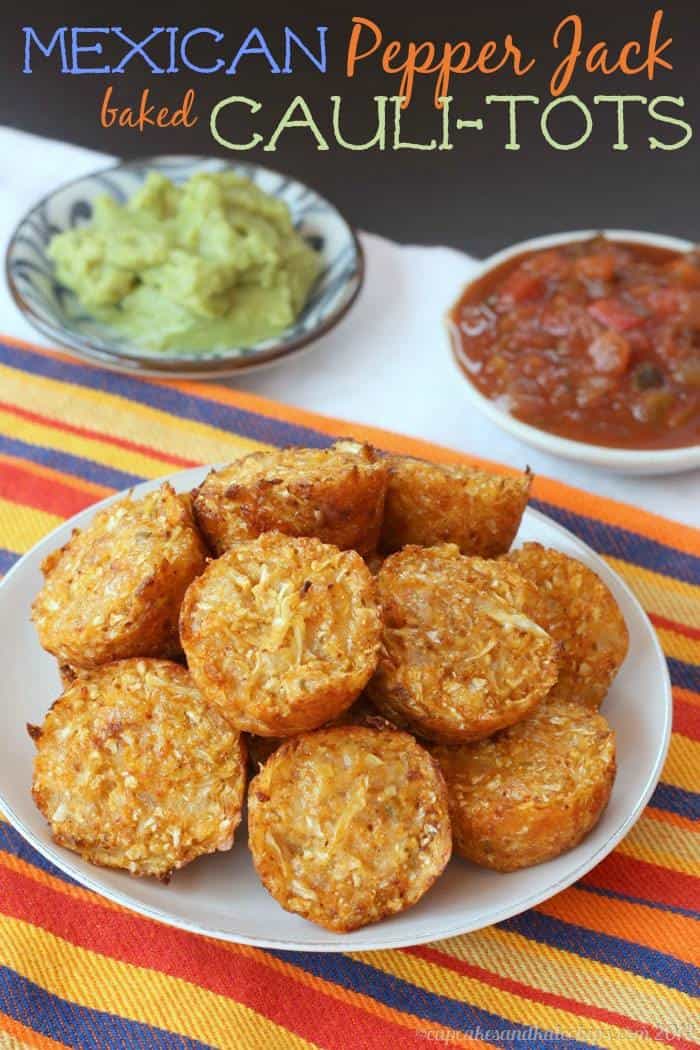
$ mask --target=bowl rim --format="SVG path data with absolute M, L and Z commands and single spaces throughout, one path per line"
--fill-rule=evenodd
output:
M 348 220 L 340 209 L 323 194 L 298 178 L 254 162 L 229 160 L 215 155 L 184 154 L 157 154 L 115 161 L 59 184 L 32 204 L 14 226 L 6 245 L 4 261 L 5 280 L 12 299 L 20 312 L 36 330 L 83 359 L 122 372 L 166 378 L 221 378 L 243 373 L 272 364 L 289 355 L 309 349 L 343 319 L 358 298 L 366 278 L 366 258 L 357 230 Z M 44 319 L 23 296 L 11 271 L 11 256 L 21 229 L 28 220 L 58 193 L 98 176 L 125 169 L 142 168 L 164 162 L 200 164 L 215 161 L 234 170 L 252 169 L 288 180 L 310 192 L 327 208 L 336 213 L 347 231 L 355 259 L 355 270 L 349 295 L 320 323 L 311 330 L 282 344 L 277 343 L 265 350 L 255 351 L 255 344 L 250 348 L 252 352 L 244 356 L 197 360 L 173 356 L 151 357 L 134 352 L 111 349 Z M 284 331 L 279 334 L 278 339 L 284 336 Z
M 454 308 L 471 285 L 508 260 L 526 252 L 589 239 L 596 236 L 603 236 L 611 240 L 642 244 L 683 252 L 691 250 L 695 245 L 692 241 L 671 235 L 629 229 L 602 228 L 565 231 L 525 239 L 497 251 L 479 262 L 477 271 L 462 286 L 458 295 L 443 316 L 453 365 L 464 382 L 463 386 L 471 402 L 492 421 L 505 430 L 535 448 L 568 459 L 603 467 L 638 468 L 642 463 L 650 468 L 672 468 L 676 471 L 683 469 L 692 469 L 700 465 L 700 443 L 668 449 L 634 449 L 600 445 L 563 437 L 524 422 L 511 415 L 477 389 L 459 365 L 455 351 L 454 328 L 451 315 Z

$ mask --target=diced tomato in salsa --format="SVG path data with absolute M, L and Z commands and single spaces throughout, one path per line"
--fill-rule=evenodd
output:
M 641 325 L 645 318 L 626 305 L 620 299 L 611 298 L 594 300 L 588 307 L 589 313 L 603 325 L 621 332 Z
M 588 352 L 596 372 L 619 374 L 624 373 L 629 363 L 631 352 L 629 343 L 621 334 L 612 330 L 605 330 L 588 345 Z
M 649 293 L 648 298 L 649 304 L 653 312 L 660 318 L 668 318 L 679 313 L 680 299 L 681 294 L 677 288 L 669 287 L 661 287 L 652 289 Z
M 454 351 L 466 374 L 482 393 L 509 406 L 513 414 L 536 426 L 573 439 L 618 447 L 669 448 L 700 443 L 700 250 L 684 254 L 645 245 L 598 239 L 574 242 L 512 258 L 468 287 L 452 312 Z
M 519 303 L 539 298 L 544 290 L 544 286 L 540 277 L 526 271 L 513 271 L 504 282 L 498 293 L 501 301 L 509 303 Z

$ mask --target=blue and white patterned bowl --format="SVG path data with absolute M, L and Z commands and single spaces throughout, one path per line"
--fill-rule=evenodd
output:
M 294 179 L 256 165 L 196 156 L 162 156 L 121 163 L 68 183 L 42 200 L 22 219 L 9 242 L 6 255 L 6 274 L 11 294 L 23 314 L 45 336 L 72 349 L 78 355 L 119 371 L 197 378 L 230 376 L 268 363 L 309 346 L 342 318 L 357 297 L 364 278 L 364 256 L 355 232 L 334 206 L 313 190 Z M 232 170 L 249 178 L 265 192 L 283 200 L 289 208 L 295 227 L 322 256 L 322 271 L 298 320 L 278 336 L 249 346 L 237 346 L 224 350 L 165 353 L 140 347 L 86 313 L 74 294 L 55 280 L 53 264 L 45 252 L 52 235 L 90 221 L 94 197 L 107 193 L 121 202 L 133 195 L 151 171 L 159 172 L 180 184 L 196 173 Z

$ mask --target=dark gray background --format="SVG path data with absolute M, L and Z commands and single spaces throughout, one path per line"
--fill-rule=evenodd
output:
M 101 2 L 41 5 L 5 3 L 0 20 L 0 59 L 3 75 L 0 96 L 0 122 L 126 157 L 173 152 L 227 153 L 212 140 L 207 117 L 214 102 L 229 94 L 245 94 L 265 103 L 255 127 L 268 135 L 294 93 L 306 96 L 323 129 L 329 128 L 327 97 L 336 92 L 344 97 L 345 134 L 362 138 L 372 117 L 372 95 L 395 93 L 399 84 L 368 61 L 352 83 L 343 72 L 351 15 L 363 15 L 381 23 L 386 38 L 480 41 L 510 32 L 527 53 L 538 59 L 538 67 L 521 81 L 508 74 L 453 78 L 454 112 L 468 117 L 484 115 L 488 126 L 482 133 L 462 132 L 452 152 L 416 153 L 411 151 L 351 153 L 334 146 L 326 153 L 317 153 L 307 131 L 287 131 L 275 154 L 256 150 L 240 156 L 292 173 L 330 196 L 357 226 L 403 241 L 450 244 L 480 256 L 526 236 L 579 227 L 616 226 L 660 231 L 700 240 L 698 165 L 700 155 L 699 20 L 697 3 L 668 2 L 663 27 L 674 39 L 670 54 L 675 70 L 661 73 L 652 84 L 643 77 L 577 75 L 571 90 L 590 102 L 595 93 L 669 94 L 686 96 L 685 118 L 698 127 L 693 141 L 677 152 L 648 151 L 647 135 L 656 129 L 641 108 L 628 121 L 628 152 L 612 152 L 615 133 L 613 107 L 596 107 L 594 136 L 580 150 L 556 153 L 542 140 L 535 111 L 522 115 L 520 152 L 504 151 L 506 112 L 483 106 L 484 94 L 523 92 L 545 96 L 548 79 L 559 58 L 551 47 L 551 34 L 558 20 L 573 10 L 584 16 L 588 43 L 603 38 L 618 46 L 631 36 L 645 38 L 655 5 L 632 0 L 590 3 L 555 2 L 424 5 L 422 13 L 409 13 L 409 3 L 323 4 L 215 4 L 211 3 L 118 5 Z M 313 41 L 313 26 L 328 24 L 330 74 L 323 76 L 302 63 L 294 76 L 271 76 L 262 59 L 245 59 L 237 76 L 151 76 L 137 60 L 122 77 L 60 76 L 53 60 L 38 61 L 33 76 L 22 75 L 22 25 L 32 25 L 44 35 L 65 24 L 89 26 L 119 24 L 133 37 L 143 37 L 153 25 L 216 26 L 228 34 L 222 55 L 232 54 L 251 26 L 260 25 L 273 46 L 285 22 Z M 174 105 L 188 86 L 196 87 L 199 124 L 191 130 L 103 130 L 97 117 L 105 83 L 114 83 L 117 102 L 135 104 L 142 88 L 148 86 L 156 103 Z M 406 131 L 418 140 L 436 131 L 431 85 L 418 89 Z M 118 61 L 121 50 L 108 51 L 104 59 Z M 677 134 L 657 126 L 660 136 Z M 566 135 L 562 120 L 552 126 Z

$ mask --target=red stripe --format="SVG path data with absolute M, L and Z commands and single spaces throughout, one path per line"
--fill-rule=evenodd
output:
M 700 640 L 700 629 L 668 619 L 655 613 L 648 614 L 651 621 L 655 626 L 684 636 L 694 640 Z
M 97 440 L 124 449 L 141 453 L 181 467 L 189 467 L 198 465 L 198 461 L 188 459 L 136 442 L 69 423 L 42 415 L 9 403 L 0 401 L 0 409 L 7 412 L 36 423 L 79 436 Z
M 233 406 L 243 411 L 271 419 L 279 419 L 312 427 L 332 436 L 342 433 L 352 438 L 360 430 L 379 446 L 428 458 L 445 456 L 455 462 L 478 462 L 475 458 L 451 449 L 447 449 L 418 438 L 409 438 L 373 427 L 345 422 L 281 404 L 260 396 L 216 384 L 182 380 L 158 380 L 142 377 L 141 381 L 148 385 L 176 389 L 204 403 L 218 402 Z M 697 529 L 626 504 L 594 496 L 595 516 L 615 528 L 626 528 L 689 554 L 697 552 Z M 544 497 L 556 505 L 574 510 L 580 507 L 581 491 L 554 480 L 537 478 L 535 484 Z M 2 334 L 2 342 L 42 357 L 63 361 L 86 370 L 97 371 L 97 367 L 61 351 Z M 29 361 L 26 370 L 31 377 L 32 367 Z M 498 469 L 510 472 L 513 468 L 506 468 L 501 464 Z
M 698 882 L 692 876 L 670 870 L 651 863 L 626 856 L 617 850 L 610 854 L 581 880 L 583 884 L 636 897 L 641 897 L 651 902 L 696 911 L 698 906 Z
M 0 469 L 0 497 L 17 504 L 27 505 L 39 510 L 64 518 L 70 517 L 95 502 L 94 492 L 86 492 L 78 487 L 79 483 L 63 482 L 45 477 L 21 466 L 17 466 L 4 461 Z
M 394 1045 L 425 1050 L 425 1036 L 415 1030 L 368 1013 L 360 1007 L 303 984 L 265 964 L 264 952 L 258 952 L 259 958 L 238 954 L 235 944 L 226 946 L 150 920 L 136 914 L 101 907 L 98 902 L 78 901 L 16 872 L 0 867 L 0 898 L 4 913 L 43 928 L 73 944 L 135 966 L 150 968 L 197 985 L 246 1005 L 267 1018 L 319 1046 L 341 1050 L 348 1046 L 348 1035 L 352 1034 L 353 1044 L 373 1050 L 381 1050 Z M 405 1015 L 409 1026 L 412 1017 Z
M 692 704 L 684 700 L 674 691 L 673 712 L 673 731 L 695 740 L 700 740 L 700 709 Z
M 407 953 L 468 977 L 477 979 L 507 993 L 516 995 L 549 1007 L 562 1010 L 653 1038 L 661 1040 L 666 1044 L 677 1047 L 681 1050 L 692 1050 L 697 1044 L 689 1042 L 646 1023 L 604 1008 L 591 1005 L 553 993 L 541 990 L 446 954 L 432 947 L 424 945 L 403 949 Z

